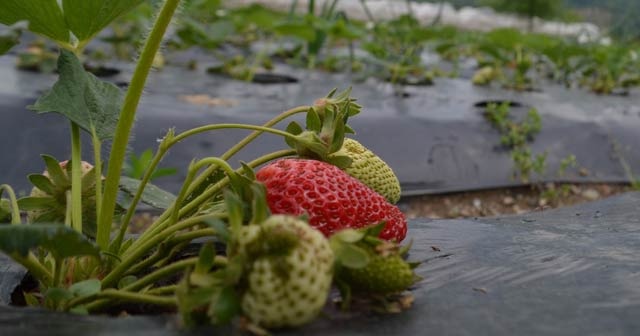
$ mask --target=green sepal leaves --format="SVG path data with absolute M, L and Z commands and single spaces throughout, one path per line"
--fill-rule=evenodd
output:
M 68 227 L 58 224 L 39 224 L 3 226 L 0 226 L 0 250 L 9 255 L 16 254 L 22 256 L 26 256 L 31 249 L 40 247 L 50 252 L 57 259 L 86 255 L 99 257 L 99 248 L 91 241 L 81 234 Z
M 342 149 L 345 133 L 353 133 L 353 129 L 347 125 L 348 118 L 358 113 L 361 108 L 350 96 L 350 88 L 336 95 L 336 91 L 334 88 L 326 97 L 317 100 L 307 113 L 306 118 L 306 131 L 297 122 L 291 122 L 285 130 L 296 137 L 295 139 L 287 138 L 286 143 L 292 148 L 296 150 L 299 156 L 329 162 L 343 168 L 347 167 L 352 163 L 346 158 L 342 157 L 334 159 L 330 162 L 330 155 Z
M 330 239 L 330 245 L 334 253 L 337 265 L 352 268 L 363 268 L 369 263 L 370 258 L 369 252 L 356 244 L 365 237 L 365 233 L 361 231 L 352 229 L 345 229 L 333 235 Z
M 55 187 L 51 181 L 47 176 L 40 174 L 29 174 L 28 177 L 29 181 L 37 188 L 43 191 L 48 194 L 53 195 L 55 192 Z
M 79 60 L 72 52 L 62 49 L 58 61 L 59 79 L 50 91 L 41 96 L 30 108 L 39 113 L 56 112 L 65 116 L 90 134 L 96 134 L 100 140 L 108 140 L 114 136 L 124 95 L 120 88 L 113 84 L 102 81 L 93 75 L 85 71 Z

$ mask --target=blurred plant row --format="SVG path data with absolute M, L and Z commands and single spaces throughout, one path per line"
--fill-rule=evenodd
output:
M 276 12 L 259 5 L 227 9 L 222 0 L 193 0 L 185 2 L 181 14 L 177 16 L 166 52 L 198 47 L 207 51 L 220 65 L 208 68 L 209 72 L 221 74 L 242 80 L 253 80 L 256 73 L 270 72 L 279 63 L 332 72 L 348 72 L 357 74 L 356 79 L 375 77 L 397 84 L 412 85 L 430 85 L 435 77 L 470 77 L 475 85 L 494 85 L 520 91 L 537 90 L 550 80 L 571 88 L 585 88 L 597 94 L 625 93 L 630 88 L 640 86 L 640 45 L 596 42 L 580 43 L 575 39 L 525 33 L 510 29 L 500 29 L 485 33 L 465 31 L 451 27 L 434 25 L 425 26 L 409 14 L 390 21 L 375 21 L 363 22 L 351 20 L 348 13 L 337 10 L 338 0 L 325 2 L 319 7 L 312 0 L 306 12 L 295 11 L 297 1 L 293 1 L 289 13 Z M 98 62 L 115 58 L 129 60 L 133 58 L 151 21 L 156 1 L 147 1 L 116 21 L 99 38 L 103 43 L 88 47 L 86 53 L 88 58 Z M 54 70 L 55 54 L 50 55 L 42 48 L 31 48 L 21 54 L 20 63 L 23 68 Z M 164 62 L 162 55 L 158 55 L 157 65 L 161 66 Z M 193 68 L 199 66 L 195 60 L 186 65 Z M 360 1 L 367 13 L 366 2 Z

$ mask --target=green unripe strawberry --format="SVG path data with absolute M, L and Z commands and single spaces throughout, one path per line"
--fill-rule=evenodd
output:
M 398 255 L 385 256 L 377 255 L 372 257 L 367 266 L 360 268 L 343 268 L 340 272 L 340 278 L 351 286 L 352 291 L 377 294 L 389 294 L 402 292 L 414 283 L 415 279 L 414 273 L 411 267 L 403 258 Z
M 395 204 L 400 199 L 401 189 L 399 181 L 397 177 L 389 165 L 374 153 L 357 141 L 349 138 L 345 138 L 342 148 L 334 154 L 348 156 L 352 161 L 351 165 L 343 170 L 351 176 L 359 180 L 382 196 L 390 203 Z
M 307 323 L 316 317 L 325 305 L 332 281 L 334 257 L 328 241 L 323 234 L 311 227 L 305 222 L 295 217 L 283 215 L 273 215 L 260 225 L 260 231 L 256 231 L 256 225 L 243 227 L 238 237 L 239 251 L 246 253 L 248 260 L 248 272 L 246 276 L 247 288 L 241 299 L 242 312 L 255 323 L 266 328 L 294 327 Z

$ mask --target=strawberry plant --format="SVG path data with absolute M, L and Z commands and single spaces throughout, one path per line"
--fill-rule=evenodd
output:
M 29 197 L 18 199 L 9 184 L 0 186 L 0 214 L 0 250 L 25 267 L 38 282 L 37 291 L 22 294 L 28 304 L 73 313 L 98 313 L 123 303 L 139 303 L 179 312 L 184 324 L 227 323 L 243 315 L 255 329 L 299 326 L 314 319 L 324 307 L 337 267 L 362 268 L 368 273 L 382 271 L 381 280 L 390 276 L 386 270 L 402 270 L 402 278 L 380 292 L 401 292 L 414 283 L 413 271 L 396 252 L 374 257 L 375 245 L 396 246 L 407 234 L 406 218 L 394 204 L 400 192 L 394 173 L 380 158 L 344 135 L 354 131 L 346 122 L 361 111 L 348 90 L 337 94 L 335 90 L 310 105 L 287 110 L 263 125 L 209 124 L 178 133 L 171 128 L 161 140 L 156 151 L 136 164 L 135 178 L 121 176 L 139 101 L 158 50 L 180 0 L 163 0 L 142 50 L 126 92 L 85 71 L 78 56 L 102 28 L 143 1 L 63 0 L 10 0 L 0 3 L 0 22 L 7 25 L 28 20 L 28 29 L 55 42 L 59 48 L 57 63 L 58 81 L 29 108 L 38 113 L 57 113 L 68 119 L 70 127 L 70 158 L 63 161 L 43 154 L 44 172 L 28 176 L 34 187 Z M 172 147 L 193 135 L 225 129 L 249 130 L 253 132 L 218 157 L 208 157 L 190 162 L 181 188 L 176 196 L 149 183 L 158 172 L 157 166 Z M 265 132 L 282 137 L 290 148 L 269 153 L 234 168 L 229 162 L 237 152 Z M 163 211 L 139 236 L 127 235 L 129 226 L 140 202 Z M 203 245 L 197 258 L 183 255 L 185 247 L 198 238 L 214 239 L 226 246 L 221 254 L 210 244 Z M 89 134 L 94 155 L 90 160 L 81 156 L 81 131 Z M 305 112 L 306 127 L 292 121 L 284 131 L 273 127 L 282 121 Z M 327 237 L 351 228 L 340 236 L 342 244 L 330 243 Z M 103 160 L 101 153 L 105 143 L 110 149 L 108 160 Z M 264 165 L 256 175 L 253 170 Z

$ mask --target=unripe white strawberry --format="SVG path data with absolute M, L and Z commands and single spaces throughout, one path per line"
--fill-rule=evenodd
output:
M 283 215 L 273 215 L 260 225 L 260 232 L 256 234 L 255 225 L 244 227 L 239 236 L 249 237 L 256 236 L 253 240 L 238 239 L 240 251 L 246 251 L 249 261 L 247 278 L 247 288 L 241 300 L 241 306 L 244 314 L 257 324 L 267 328 L 293 327 L 307 323 L 316 317 L 325 305 L 332 281 L 334 258 L 333 252 L 323 234 L 311 227 L 305 222 L 295 217 Z
M 349 138 L 345 138 L 342 148 L 333 155 L 345 155 L 352 159 L 352 163 L 349 167 L 342 169 L 349 175 L 359 180 L 373 190 L 384 197 L 390 203 L 395 204 L 400 198 L 401 190 L 399 180 L 389 165 L 378 156 L 370 150 L 357 141 Z

